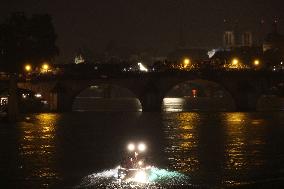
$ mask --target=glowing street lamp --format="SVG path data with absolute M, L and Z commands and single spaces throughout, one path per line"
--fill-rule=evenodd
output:
M 42 72 L 48 72 L 49 68 L 49 65 L 46 63 L 45 62 L 42 66 Z
M 32 68 L 30 64 L 26 64 L 28 65 L 24 65 L 26 66 L 24 67 L 26 72 L 30 72 Z
M 232 61 L 232 65 L 235 66 L 237 66 L 239 64 L 239 60 L 236 58 L 235 57 Z
M 254 59 L 254 64 L 255 66 L 259 66 L 260 62 L 257 58 L 255 61 Z
M 49 66 L 48 64 L 43 64 L 42 68 L 45 70 L 48 70 Z
M 190 63 L 190 59 L 189 58 L 185 58 L 184 60 L 184 64 L 189 64 Z
M 183 61 L 183 68 L 187 68 L 189 66 L 190 62 L 191 62 L 189 58 L 185 58 Z

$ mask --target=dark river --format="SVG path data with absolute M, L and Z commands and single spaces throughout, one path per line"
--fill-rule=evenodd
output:
M 66 114 L 46 113 L 25 115 L 22 122 L 12 125 L 5 123 L 0 123 L 0 188 L 228 188 L 284 188 L 284 112 L 230 113 L 130 113 L 115 112 L 111 113 L 101 112 L 79 112 Z M 127 183 L 119 184 L 115 178 L 122 152 L 129 141 L 144 141 L 148 147 L 147 152 L 153 165 L 151 172 L 154 176 L 149 183 L 136 185 Z

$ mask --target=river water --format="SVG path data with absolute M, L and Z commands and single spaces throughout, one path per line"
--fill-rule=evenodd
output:
M 150 188 L 222 188 L 226 187 L 239 188 L 281 188 L 284 184 L 284 112 L 218 113 L 207 112 L 201 113 L 189 113 L 185 112 L 173 113 L 89 112 L 74 112 L 65 114 L 45 113 L 24 115 L 22 121 L 13 125 L 5 123 L 0 123 L 0 188 Z M 147 153 L 153 165 L 151 169 L 152 179 L 148 184 L 118 183 L 115 178 L 122 152 L 129 141 L 143 141 L 148 145 Z

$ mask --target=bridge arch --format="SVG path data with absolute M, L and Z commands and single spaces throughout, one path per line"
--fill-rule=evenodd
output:
M 129 89 L 127 87 L 115 84 L 109 83 L 98 83 L 94 82 L 75 90 L 74 90 L 70 100 L 71 100 L 72 108 L 71 106 L 72 111 L 131 111 L 133 112 L 142 111 L 142 106 L 138 96 Z
M 235 110 L 235 101 L 229 90 L 228 90 L 221 84 L 214 81 L 207 80 L 201 79 L 192 79 L 188 80 L 185 80 L 174 83 L 165 91 L 163 100 L 162 109 L 164 111 L 231 111 Z
M 261 96 L 257 99 L 257 103 L 256 110 L 261 111 L 275 111 L 284 110 L 284 82 L 280 82 L 278 83 L 277 83 L 265 92 L 265 94 L 259 95 Z

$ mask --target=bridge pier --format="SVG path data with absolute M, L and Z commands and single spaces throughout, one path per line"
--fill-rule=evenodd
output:
M 50 96 L 50 100 L 49 105 L 50 103 L 50 109 L 51 111 L 60 112 L 68 112 L 72 111 L 72 99 L 65 89 L 58 83 L 54 88 L 51 93 Z
M 244 94 L 246 95 L 242 95 L 237 98 L 235 98 L 236 111 L 255 111 L 256 109 L 256 100 L 258 99 L 254 99 L 250 97 L 251 96 Z
M 67 96 L 63 93 L 52 93 L 51 95 L 50 106 L 50 110 L 56 112 L 71 112 L 72 110 L 72 102 L 68 96 Z

